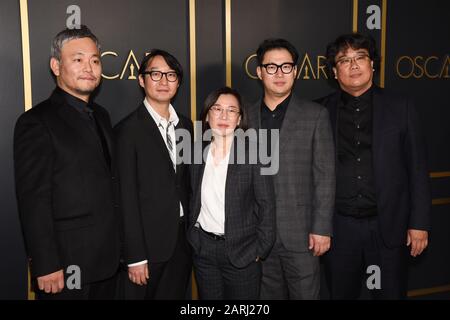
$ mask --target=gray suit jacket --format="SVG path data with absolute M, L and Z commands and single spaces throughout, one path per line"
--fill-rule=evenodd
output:
M 335 188 L 335 156 L 332 132 L 328 113 L 326 109 L 320 105 L 313 102 L 301 100 L 293 94 L 288 105 L 280 133 L 279 146 L 279 171 L 274 177 L 274 186 L 276 198 L 276 218 L 278 235 L 286 249 L 298 252 L 308 251 L 309 233 L 332 236 L 332 216 L 334 208 Z M 250 128 L 261 128 L 261 99 L 248 108 Z
M 231 263 L 236 267 L 241 268 L 245 267 L 255 260 L 257 256 L 264 259 L 269 253 L 275 241 L 275 209 L 273 185 L 271 176 L 260 175 L 260 164 L 240 164 L 236 160 L 228 165 L 225 192 L 225 240 L 226 250 Z M 191 207 L 188 225 L 188 238 L 196 254 L 200 254 L 201 249 L 199 246 L 198 233 L 194 232 L 194 227 L 199 215 L 201 207 L 201 191 L 205 162 L 191 165 L 191 182 L 192 188 Z M 234 151 L 230 153 L 230 158 L 237 155 L 235 142 L 231 147 Z M 248 148 L 246 148 L 246 159 L 248 159 Z M 204 147 L 209 148 L 209 145 Z

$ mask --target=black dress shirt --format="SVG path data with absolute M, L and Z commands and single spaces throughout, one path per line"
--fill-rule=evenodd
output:
M 359 97 L 354 97 L 343 91 L 342 90 L 341 99 L 338 109 L 337 137 L 337 167 L 336 203 L 337 213 L 360 218 L 374 216 L 377 214 L 376 207 L 376 196 L 373 170 L 372 153 L 372 123 L 373 115 L 372 88 Z
M 268 129 L 267 142 L 267 155 L 271 156 L 271 135 L 270 130 L 273 129 L 277 130 L 281 130 L 282 125 L 292 94 L 290 94 L 287 98 L 280 103 L 273 111 L 269 109 L 265 103 L 263 98 L 261 105 L 261 129 Z

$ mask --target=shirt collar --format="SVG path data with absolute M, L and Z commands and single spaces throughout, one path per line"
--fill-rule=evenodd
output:
M 361 102 L 369 103 L 371 102 L 373 89 L 373 84 L 370 88 L 361 95 L 359 97 L 355 97 L 346 92 L 342 90 L 341 91 L 341 99 L 344 104 L 345 105 L 352 102 L 363 101 Z
M 170 103 L 169 106 L 169 121 L 167 121 L 164 117 L 160 116 L 145 98 L 144 99 L 143 104 L 144 104 L 147 110 L 154 120 L 157 125 L 159 126 L 160 124 L 166 127 L 167 123 L 170 122 L 176 127 L 179 121 L 179 118 L 174 108 Z
M 265 98 L 262 99 L 261 110 L 262 113 L 268 114 L 276 113 L 276 114 L 284 112 L 286 110 L 291 98 L 292 94 L 292 93 L 287 97 L 279 104 L 277 106 L 273 111 L 269 109 L 269 107 L 265 104 L 264 99 Z
M 88 110 L 92 110 L 92 105 L 70 94 L 59 87 L 56 89 L 62 96 L 66 102 L 68 104 L 73 107 L 78 111 L 82 113 L 87 109 Z

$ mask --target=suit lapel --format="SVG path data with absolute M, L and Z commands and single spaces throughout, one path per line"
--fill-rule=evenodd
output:
M 296 122 L 300 120 L 301 115 L 299 111 L 300 107 L 301 107 L 300 103 L 294 95 L 292 95 L 287 108 L 286 113 L 284 117 L 280 132 L 279 152 L 282 154 L 292 136 L 292 132 L 294 131 Z
M 108 150 L 112 162 L 114 152 L 113 151 L 114 146 L 112 138 L 112 133 L 107 119 L 104 118 L 100 112 L 96 112 L 94 107 L 94 115 L 100 128 L 99 128 L 102 132 L 105 138 L 107 144 Z

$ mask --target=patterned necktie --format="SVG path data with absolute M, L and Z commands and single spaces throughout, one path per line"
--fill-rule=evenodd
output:
M 171 154 L 172 154 L 173 148 L 173 143 L 171 137 L 169 133 L 170 126 L 172 125 L 172 122 L 168 122 L 168 124 L 166 128 L 166 136 L 167 146 Z
M 173 153 L 173 142 L 169 133 L 169 130 L 173 122 L 168 122 L 167 126 L 165 130 L 166 138 L 166 145 L 169 152 L 169 155 L 172 161 L 172 162 L 174 169 L 176 169 L 175 164 L 175 160 L 174 162 L 172 151 Z M 164 129 L 163 125 L 160 122 L 159 126 Z

